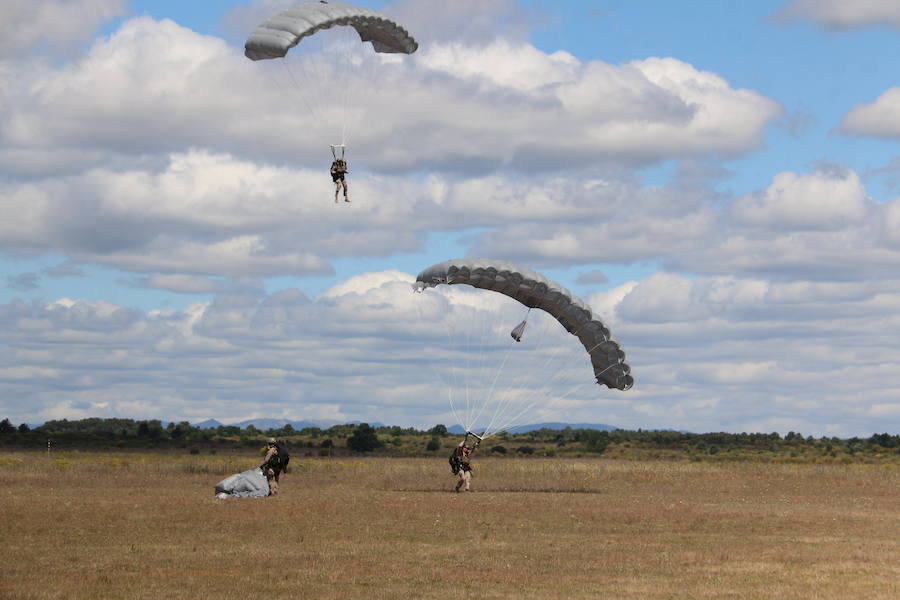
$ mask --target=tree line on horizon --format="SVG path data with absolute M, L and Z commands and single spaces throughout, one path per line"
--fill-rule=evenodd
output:
M 49 442 L 58 448 L 188 448 L 195 454 L 202 447 L 213 448 L 258 447 L 266 437 L 280 438 L 294 453 L 301 452 L 311 456 L 331 456 L 346 453 L 376 453 L 388 455 L 433 455 L 453 447 L 461 436 L 450 433 L 445 425 L 439 424 L 427 430 L 394 426 L 372 426 L 366 423 L 295 429 L 289 424 L 279 428 L 261 430 L 252 425 L 242 427 L 227 425 L 203 429 L 184 421 L 164 424 L 159 420 L 139 420 L 124 418 L 53 419 L 34 429 L 24 423 L 16 426 L 7 418 L 0 421 L 0 446 L 29 448 L 44 447 Z M 900 435 L 883 433 L 864 438 L 812 437 L 791 431 L 783 437 L 778 433 L 738 433 L 716 432 L 699 434 L 669 430 L 606 430 L 567 428 L 561 429 L 544 428 L 522 433 L 505 433 L 488 440 L 480 454 L 529 456 L 600 455 L 611 449 L 610 456 L 655 458 L 687 455 L 694 459 L 735 457 L 764 454 L 831 458 L 873 455 L 900 458 Z

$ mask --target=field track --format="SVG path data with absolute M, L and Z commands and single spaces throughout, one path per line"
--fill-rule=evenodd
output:
M 476 461 L 475 494 L 451 494 L 453 480 L 444 459 L 296 459 L 277 498 L 215 501 L 212 486 L 226 475 L 252 467 L 259 459 L 249 450 L 246 455 L 225 457 L 174 454 L 0 453 L 0 599 L 103 598 L 311 598 L 476 598 L 793 599 L 900 599 L 900 470 L 896 466 L 720 464 L 569 459 L 487 459 Z

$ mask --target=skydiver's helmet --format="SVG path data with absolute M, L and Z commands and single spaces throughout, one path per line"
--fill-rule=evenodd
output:
M 277 440 L 275 438 L 271 437 L 267 439 L 267 445 L 270 446 L 274 446 L 277 444 Z

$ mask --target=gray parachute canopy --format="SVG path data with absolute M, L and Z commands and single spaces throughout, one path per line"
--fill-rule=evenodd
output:
M 252 60 L 258 60 L 284 57 L 286 53 L 303 39 L 321 30 L 337 26 L 352 26 L 358 33 L 362 42 L 371 42 L 375 51 L 382 53 L 401 53 L 410 54 L 416 51 L 418 44 L 403 27 L 380 12 L 367 8 L 329 2 L 307 2 L 284 11 L 260 24 L 249 36 L 245 45 L 245 55 Z
M 260 468 L 255 468 L 236 474 L 230 476 L 216 484 L 215 489 L 215 493 L 218 498 L 242 497 L 265 497 L 269 495 L 269 487 L 267 479 Z
M 527 307 L 540 309 L 550 314 L 569 332 L 578 338 L 589 354 L 597 382 L 611 388 L 626 390 L 632 387 L 634 381 L 622 350 L 612 338 L 609 329 L 599 320 L 594 318 L 590 307 L 559 284 L 549 280 L 535 271 L 520 268 L 508 262 L 479 258 L 450 260 L 431 266 L 418 274 L 416 286 L 418 290 L 443 284 L 466 284 L 477 288 L 494 291 L 509 296 Z M 513 338 L 518 340 L 522 334 L 524 323 L 514 329 Z

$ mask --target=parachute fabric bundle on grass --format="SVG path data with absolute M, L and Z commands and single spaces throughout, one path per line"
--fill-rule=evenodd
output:
M 267 479 L 260 468 L 256 468 L 232 475 L 221 481 L 215 487 L 216 497 L 224 499 L 234 497 L 242 498 L 249 497 L 264 497 L 268 496 L 270 491 Z
M 466 284 L 477 288 L 494 291 L 512 298 L 530 309 L 537 308 L 546 312 L 556 319 L 568 332 L 576 336 L 589 354 L 597 383 L 612 389 L 626 390 L 632 387 L 634 381 L 630 373 L 630 367 L 625 361 L 625 354 L 612 338 L 609 330 L 599 319 L 595 319 L 589 306 L 562 286 L 529 269 L 522 269 L 508 262 L 481 258 L 455 259 L 436 264 L 422 271 L 417 277 L 416 287 L 419 291 L 442 284 Z M 524 332 L 524 321 L 510 333 L 516 341 L 520 340 Z
M 252 60 L 260 60 L 284 57 L 290 48 L 294 47 L 305 37 L 310 36 L 321 30 L 339 26 L 351 26 L 356 30 L 362 42 L 371 42 L 375 51 L 381 53 L 398 53 L 411 54 L 418 48 L 418 44 L 403 27 L 380 12 L 371 9 L 330 2 L 307 2 L 286 10 L 260 24 L 250 35 L 245 45 L 245 55 Z

